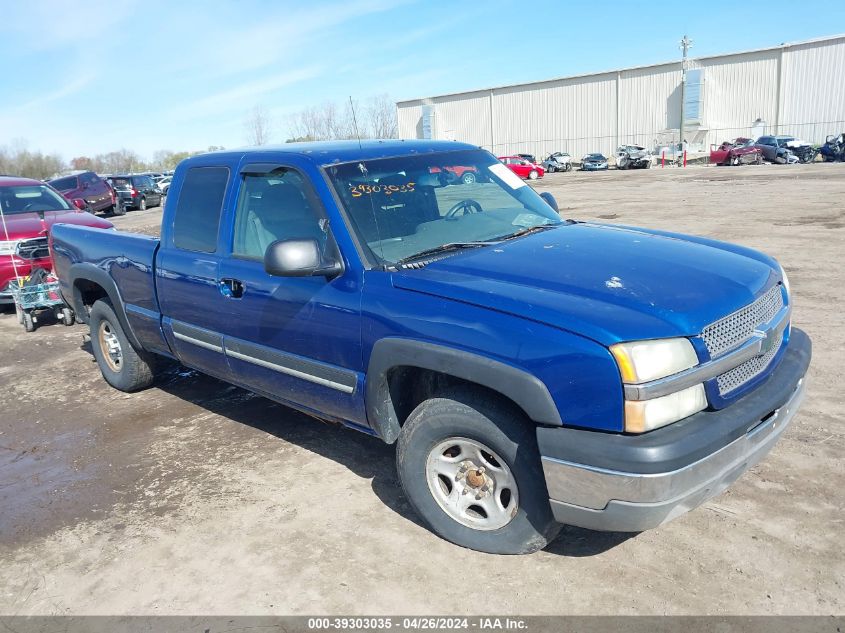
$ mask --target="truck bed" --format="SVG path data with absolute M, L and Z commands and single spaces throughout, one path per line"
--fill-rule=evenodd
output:
M 155 289 L 155 260 L 160 244 L 159 239 L 151 236 L 62 224 L 57 224 L 51 230 L 51 248 L 56 273 L 61 281 L 61 290 L 66 302 L 73 306 L 80 321 L 85 322 L 88 314 L 82 309 L 87 283 L 75 283 L 83 270 L 89 279 L 95 279 L 106 292 L 119 318 L 126 321 L 129 330 L 140 348 L 170 355 L 170 350 L 161 332 L 159 307 Z

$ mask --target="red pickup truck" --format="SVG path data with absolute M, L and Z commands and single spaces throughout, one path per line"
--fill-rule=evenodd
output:
M 9 285 L 17 275 L 26 276 L 36 268 L 52 269 L 52 262 L 48 251 L 47 234 L 51 226 L 56 223 L 73 224 L 99 228 L 114 228 L 111 223 L 74 207 L 59 193 L 49 185 L 32 179 L 0 176 L 0 209 L 2 213 L 0 220 L 0 305 L 12 303 L 12 296 L 9 290 Z

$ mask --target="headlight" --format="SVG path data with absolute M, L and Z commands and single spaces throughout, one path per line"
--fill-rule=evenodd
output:
M 699 360 L 691 343 L 686 337 L 622 343 L 611 346 L 610 350 L 617 362 L 623 383 L 636 384 L 667 377 L 697 365 Z M 625 400 L 625 431 L 631 433 L 642 433 L 680 420 L 706 408 L 707 400 L 703 384 L 698 384 L 677 392 L 647 400 Z
M 12 241 L 0 241 L 0 255 L 13 255 L 16 251 L 17 246 L 20 241 L 14 240 Z
M 623 382 L 634 384 L 662 378 L 679 372 L 694 366 L 698 363 L 697 356 L 692 345 L 687 338 L 672 338 L 622 343 L 611 346 L 610 350 L 617 362 Z
M 788 277 L 785 270 L 781 264 L 780 266 L 780 273 L 782 278 L 782 282 L 788 296 L 790 296 L 790 285 Z
M 648 400 L 625 402 L 625 431 L 631 433 L 641 433 L 655 429 L 677 421 L 702 410 L 707 406 L 706 396 L 703 384 L 697 384 L 692 387 L 664 396 Z

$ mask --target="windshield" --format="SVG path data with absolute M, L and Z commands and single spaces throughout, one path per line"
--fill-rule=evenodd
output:
M 535 191 L 488 152 L 477 150 L 470 150 L 371 160 L 330 166 L 327 171 L 348 215 L 352 229 L 370 257 L 378 263 L 389 265 L 408 259 L 419 253 L 447 245 L 463 243 L 491 243 L 524 230 L 541 226 L 562 224 L 560 218 Z
M 70 205 L 64 198 L 50 187 L 43 185 L 23 185 L 21 186 L 12 186 L 0 188 L 0 205 L 4 214 L 14 214 L 29 213 L 41 211 L 70 210 Z

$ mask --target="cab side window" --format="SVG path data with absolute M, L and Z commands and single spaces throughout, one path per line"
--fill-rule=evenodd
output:
M 326 241 L 326 236 L 314 196 L 299 173 L 291 169 L 279 168 L 267 174 L 245 175 L 236 214 L 232 252 L 234 256 L 249 259 L 262 260 L 268 247 L 275 241 L 297 239 L 315 239 L 323 249 Z
M 175 247 L 184 250 L 211 253 L 216 251 L 221 211 L 228 182 L 229 170 L 224 167 L 197 167 L 187 170 L 179 197 L 173 224 L 173 238 Z

